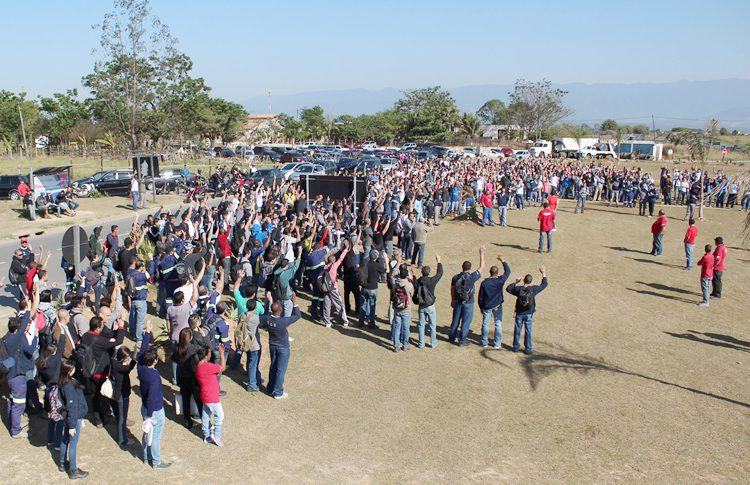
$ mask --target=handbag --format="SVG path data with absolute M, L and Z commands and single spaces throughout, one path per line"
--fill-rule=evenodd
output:
M 100 394 L 104 397 L 111 399 L 113 398 L 113 383 L 111 379 L 110 378 L 106 378 L 102 384 L 100 391 Z

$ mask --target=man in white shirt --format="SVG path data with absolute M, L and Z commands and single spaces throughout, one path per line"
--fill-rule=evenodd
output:
M 130 189 L 132 197 L 132 206 L 133 210 L 137 210 L 139 198 L 139 183 L 137 178 L 134 173 L 131 181 L 131 185 Z

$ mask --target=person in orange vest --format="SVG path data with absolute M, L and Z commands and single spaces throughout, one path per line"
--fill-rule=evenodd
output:
M 663 245 L 662 244 L 664 231 L 667 225 L 668 221 L 663 210 L 660 210 L 658 214 L 659 216 L 653 224 L 652 224 L 651 228 L 652 238 L 653 236 L 651 255 L 656 256 L 662 254 Z

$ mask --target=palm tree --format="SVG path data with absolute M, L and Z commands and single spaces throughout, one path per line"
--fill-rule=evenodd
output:
M 460 127 L 461 133 L 468 137 L 471 140 L 481 135 L 481 123 L 477 117 L 469 113 L 464 113 L 461 119 Z

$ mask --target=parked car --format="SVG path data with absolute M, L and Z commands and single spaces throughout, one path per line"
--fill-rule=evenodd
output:
M 343 157 L 338 160 L 337 165 L 337 170 L 348 170 L 354 168 L 357 164 L 357 159 L 350 157 Z
M 261 146 L 257 146 L 252 150 L 256 158 L 263 159 L 267 159 L 273 161 L 279 161 L 282 155 L 276 151 L 271 147 Z
M 415 143 L 404 143 L 399 149 L 399 151 L 405 151 L 412 150 L 417 148 L 417 144 Z
M 517 150 L 514 155 L 515 158 L 519 160 L 522 159 L 530 158 L 531 156 L 530 152 L 527 150 Z
M 252 184 L 257 184 L 262 181 L 264 184 L 269 185 L 273 183 L 274 179 L 280 180 L 283 177 L 279 170 L 272 168 L 261 168 L 263 169 L 258 169 L 246 179 Z
M 127 195 L 130 191 L 130 186 L 132 178 L 132 171 L 127 169 L 118 169 L 98 172 L 89 177 L 77 181 L 78 185 L 89 184 L 91 188 L 96 190 L 104 195 Z
M 302 163 L 304 162 L 290 162 L 292 163 L 287 163 L 282 166 L 279 170 L 280 173 L 284 180 L 287 180 L 296 167 Z
M 380 165 L 383 170 L 386 171 L 390 171 L 398 167 L 398 161 L 394 158 L 382 158 L 380 161 Z
M 372 141 L 366 141 L 359 147 L 363 150 L 375 150 L 379 148 L 377 144 L 378 143 L 376 143 Z
M 502 147 L 500 150 L 500 152 L 503 156 L 508 157 L 513 157 L 515 153 L 515 152 L 512 148 L 508 147 Z
M 5 175 L 0 177 L 0 199 L 19 200 L 20 198 L 17 188 L 21 180 L 23 180 L 28 183 L 28 178 L 20 175 Z
M 290 151 L 281 155 L 280 162 L 283 163 L 290 163 L 303 162 L 307 161 L 306 155 L 298 151 Z
M 586 158 L 590 159 L 594 158 L 599 159 L 605 158 L 612 159 L 617 157 L 616 148 L 615 144 L 603 143 L 591 146 L 586 146 L 577 152 L 577 158 Z
M 224 158 L 232 158 L 237 156 L 235 152 L 229 148 L 227 147 L 214 147 L 213 152 L 214 150 L 214 155 L 215 157 Z
M 326 173 L 325 169 L 322 165 L 318 164 L 308 163 L 303 163 L 298 165 L 291 171 L 287 177 L 288 180 L 297 181 L 302 177 L 306 175 L 325 175 Z
M 467 157 L 475 158 L 480 155 L 479 154 L 480 152 L 479 148 L 473 147 L 466 147 L 462 149 L 462 156 Z

